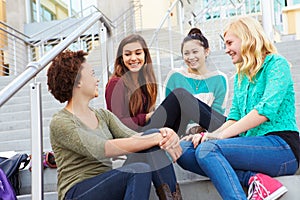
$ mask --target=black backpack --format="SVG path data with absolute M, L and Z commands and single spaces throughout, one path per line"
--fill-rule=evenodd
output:
M 19 170 L 22 169 L 24 169 L 28 164 L 30 160 L 27 154 L 16 154 L 10 158 L 2 157 L 0 157 L 0 167 L 6 175 L 6 176 L 14 190 L 16 195 L 19 195 L 20 193 L 20 189 L 21 185 L 19 175 Z M 22 167 L 20 168 L 20 167 L 22 163 Z

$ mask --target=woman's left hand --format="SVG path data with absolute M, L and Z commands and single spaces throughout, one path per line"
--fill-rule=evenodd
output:
M 162 128 L 161 127 L 160 132 L 163 137 L 164 138 L 160 141 L 159 146 L 163 148 L 164 149 L 173 148 L 177 146 L 180 146 L 179 143 L 180 140 L 178 136 L 172 129 L 168 128 Z
M 161 128 L 160 131 L 161 135 L 162 133 L 163 138 L 160 143 L 159 145 L 160 147 L 168 152 L 172 158 L 174 162 L 181 156 L 182 152 L 182 150 L 179 142 L 180 140 L 178 136 L 172 129 L 168 128 Z

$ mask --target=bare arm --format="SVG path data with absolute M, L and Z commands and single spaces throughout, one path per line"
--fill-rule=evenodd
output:
M 112 157 L 121 155 L 125 155 L 131 153 L 140 151 L 154 146 L 159 145 L 159 143 L 163 138 L 161 134 L 159 133 L 152 133 L 154 134 L 143 136 L 140 135 L 140 134 L 127 138 L 114 139 L 106 141 L 105 146 L 105 156 L 108 157 Z
M 225 122 L 222 126 L 217 129 L 218 130 L 213 131 L 213 133 L 219 133 L 226 129 L 235 123 L 237 122 L 234 120 L 229 120 Z
M 259 114 L 257 110 L 254 109 L 251 111 L 245 116 L 238 121 L 234 123 L 233 123 L 225 129 L 220 132 L 220 137 L 221 139 L 226 138 L 237 136 L 237 135 L 255 127 L 256 127 L 265 122 L 269 119 L 268 118 L 264 116 Z
M 201 142 L 205 141 L 207 139 L 223 139 L 233 137 L 238 135 L 267 121 L 269 119 L 262 115 L 261 115 L 257 112 L 258 111 L 254 109 L 238 121 L 230 120 L 224 123 L 220 128 L 215 131 L 211 133 L 201 134 L 196 135 L 193 137 L 188 139 L 193 141 L 195 147 Z
M 181 156 L 182 150 L 179 144 L 179 138 L 177 134 L 171 129 L 167 128 L 160 128 L 160 132 L 151 134 L 149 135 L 145 135 L 137 134 L 129 138 L 114 139 L 106 141 L 105 146 L 105 157 L 112 157 L 131 153 L 136 152 L 150 148 L 154 146 L 158 146 L 168 152 L 174 162 Z

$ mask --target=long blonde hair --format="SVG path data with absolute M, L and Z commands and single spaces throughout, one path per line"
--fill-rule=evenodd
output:
M 241 39 L 241 56 L 243 61 L 236 64 L 237 72 L 239 76 L 239 80 L 242 76 L 240 75 L 246 75 L 251 82 L 255 76 L 262 66 L 266 55 L 271 54 L 277 54 L 277 49 L 264 32 L 263 28 L 259 22 L 252 17 L 240 17 L 228 24 L 223 34 L 224 38 L 229 31 L 235 34 L 239 38 Z

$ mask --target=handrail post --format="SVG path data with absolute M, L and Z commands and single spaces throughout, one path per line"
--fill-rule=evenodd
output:
M 158 78 L 157 76 L 158 80 L 157 80 L 159 84 L 158 90 L 160 99 L 160 103 L 162 101 L 163 97 L 163 91 L 162 93 L 163 84 L 161 76 L 161 70 L 160 55 L 159 46 L 158 48 L 159 44 L 158 46 L 158 40 L 157 37 L 155 41 L 156 43 L 156 49 L 155 47 L 156 51 L 157 69 L 157 74 L 159 74 Z
M 172 25 L 171 16 L 169 16 L 168 21 L 168 25 L 169 41 L 170 55 L 170 59 L 171 69 L 174 69 L 174 64 L 173 49 L 173 40 L 172 29 Z
M 31 137 L 32 143 L 32 159 L 31 157 L 32 162 L 31 185 L 31 190 L 32 200 L 42 200 L 44 199 L 43 190 L 43 178 L 42 155 L 43 147 L 42 118 L 42 114 L 41 109 L 42 111 L 41 100 L 41 83 L 32 83 L 31 85 L 30 83 L 31 109 L 31 133 L 32 139 Z
M 102 22 L 102 27 L 100 28 L 100 32 L 101 50 L 101 62 L 103 67 L 102 74 L 102 88 L 105 88 L 108 81 L 108 74 L 109 66 L 107 58 L 107 51 L 106 53 L 107 47 L 107 30 L 103 23 Z M 103 102 L 105 102 L 105 97 L 103 97 Z

